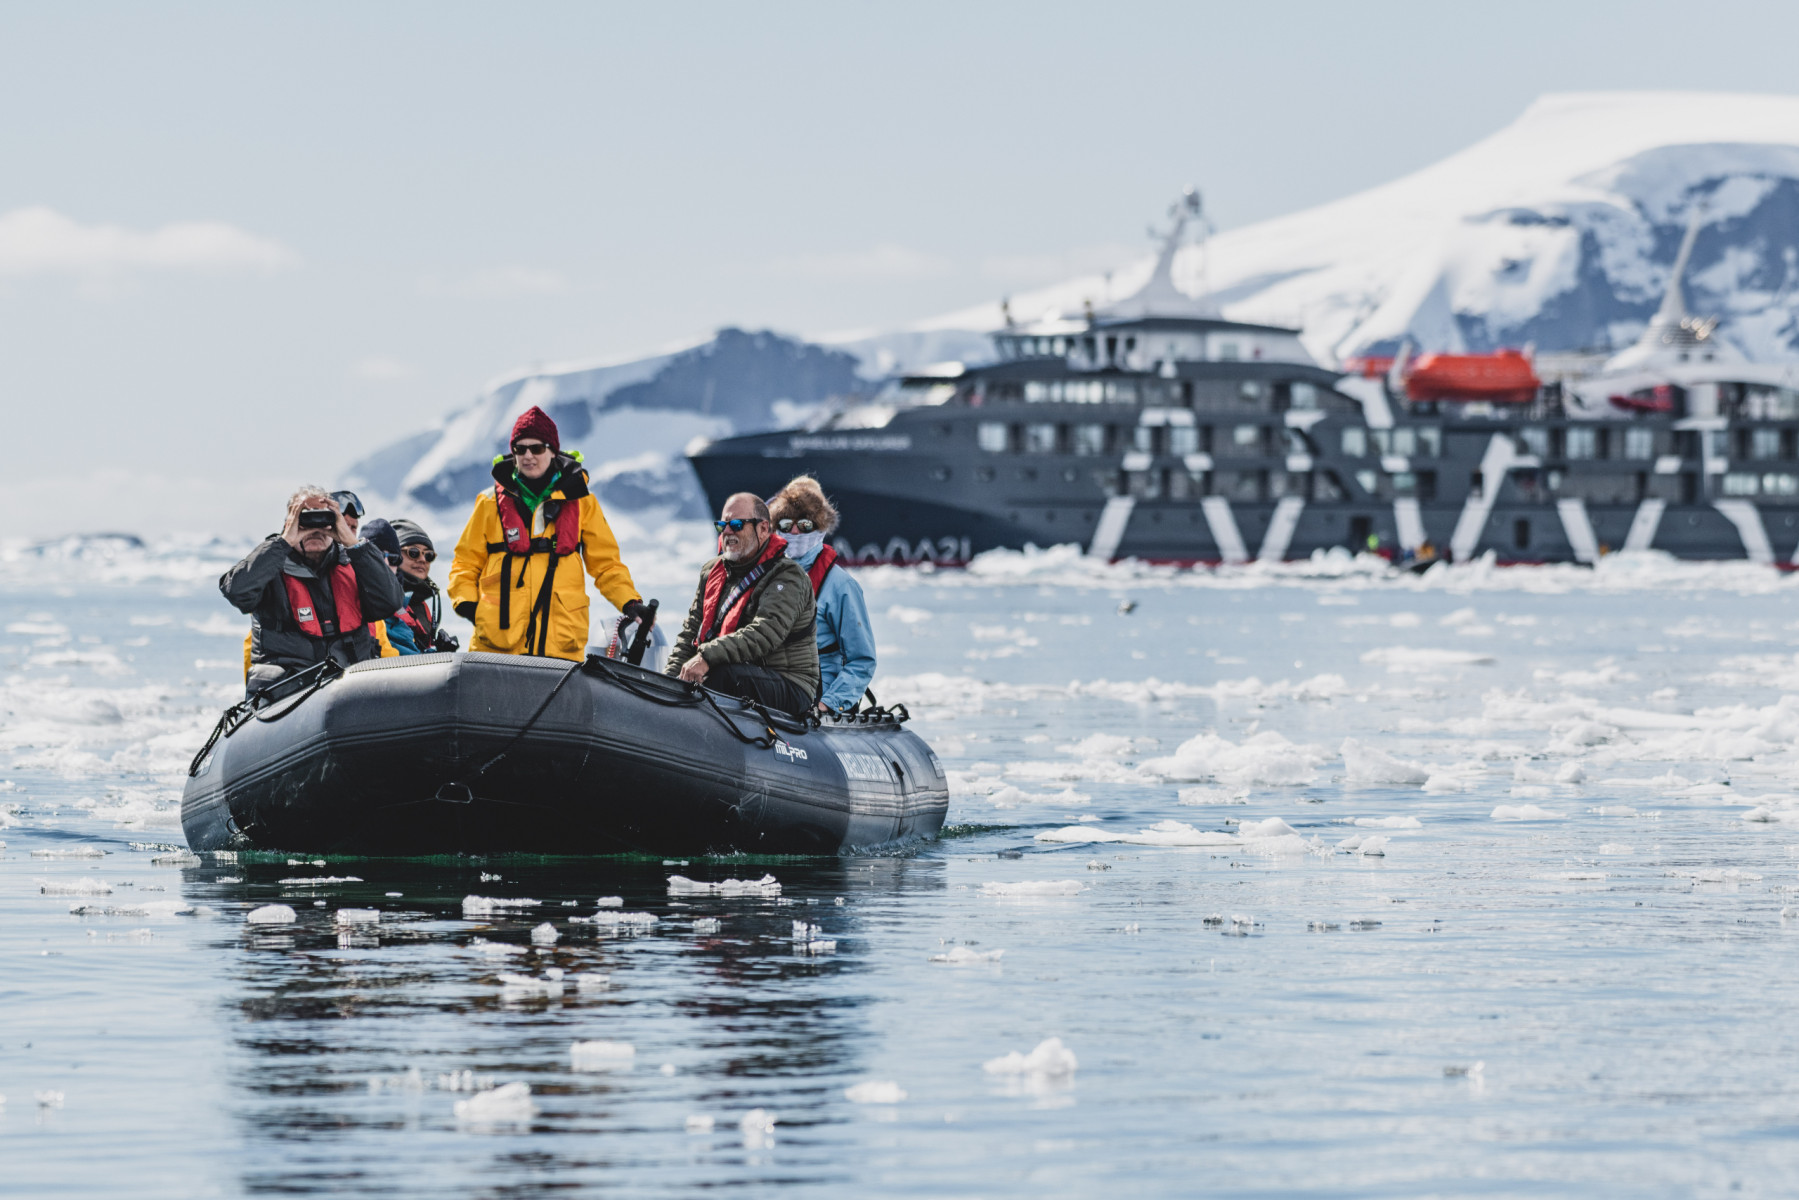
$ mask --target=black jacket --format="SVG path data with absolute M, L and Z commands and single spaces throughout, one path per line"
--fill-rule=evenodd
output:
M 345 666 L 379 657 L 380 648 L 365 623 L 392 616 L 407 600 L 379 548 L 366 541 L 347 549 L 337 544 L 328 549 L 323 569 L 347 562 L 355 570 L 364 625 L 329 637 L 313 637 L 301 631 L 293 617 L 282 576 L 300 578 L 323 611 L 333 611 L 328 580 L 320 576 L 278 534 L 269 536 L 219 579 L 221 593 L 235 608 L 252 616 L 252 683 L 269 683 L 278 673 L 255 670 L 260 665 L 279 667 L 284 672 L 302 669 L 330 658 Z

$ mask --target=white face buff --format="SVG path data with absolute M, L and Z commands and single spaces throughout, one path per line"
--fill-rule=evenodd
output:
M 825 535 L 821 530 L 810 533 L 787 533 L 781 535 L 787 543 L 787 557 L 798 559 L 806 558 L 821 547 Z

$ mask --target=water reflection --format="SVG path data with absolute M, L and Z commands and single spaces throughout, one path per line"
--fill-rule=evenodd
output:
M 239 1178 L 245 1193 L 480 1194 L 576 1184 L 673 1186 L 722 1173 L 763 1182 L 827 1183 L 849 1179 L 838 1145 L 842 1088 L 865 1069 L 874 999 L 864 977 L 881 923 L 912 894 L 944 889 L 943 863 L 928 856 L 781 863 L 493 860 L 479 863 L 333 862 L 327 867 L 240 863 L 241 902 L 291 904 L 297 920 L 286 926 L 224 925 L 221 946 L 236 978 L 219 1012 L 234 1047 L 231 1113 L 251 1151 Z M 665 877 L 676 872 L 701 880 L 759 876 L 766 870 L 783 884 L 780 897 L 669 896 Z M 457 1119 L 454 1104 L 512 1082 L 529 1085 L 530 1099 L 517 1109 L 486 1096 Z M 602 895 L 621 897 L 623 913 L 653 913 L 656 923 L 589 922 Z M 539 903 L 465 920 L 462 899 L 471 894 Z M 793 939 L 796 921 L 816 926 L 835 952 L 811 953 Z M 634 1054 L 603 1050 L 600 1062 L 571 1059 L 574 1042 L 629 1044 Z M 338 909 L 380 909 L 380 922 L 335 923 Z M 360 880 L 313 887 L 290 883 L 302 871 Z

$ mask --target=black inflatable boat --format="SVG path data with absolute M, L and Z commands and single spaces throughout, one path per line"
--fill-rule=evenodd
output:
M 191 767 L 182 803 L 183 828 L 193 850 L 248 850 L 406 856 L 451 853 L 827 854 L 936 837 L 946 815 L 948 792 L 940 762 L 924 741 L 904 728 L 905 710 L 879 710 L 821 724 L 765 710 L 617 660 L 591 655 L 586 661 L 458 652 L 379 659 L 342 670 L 330 665 L 291 677 L 260 698 L 229 709 Z

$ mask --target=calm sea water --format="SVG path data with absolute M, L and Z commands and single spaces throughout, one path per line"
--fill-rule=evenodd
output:
M 1799 754 L 1794 585 L 1747 567 L 1481 572 L 1392 580 L 1345 567 L 1215 576 L 1096 571 L 1053 558 L 995 560 L 983 574 L 865 573 L 883 651 L 881 699 L 906 701 L 955 778 L 947 837 L 897 854 L 823 861 L 268 860 L 180 865 L 176 807 L 185 761 L 237 687 L 242 623 L 216 599 L 204 563 L 44 572 L 14 562 L 0 593 L 0 1094 L 0 1194 L 30 1196 L 701 1194 L 964 1195 L 1790 1195 L 1799 1176 Z M 667 876 L 777 879 L 779 896 L 671 896 Z M 464 911 L 468 895 L 539 902 L 498 916 Z M 834 951 L 796 950 L 794 922 L 816 925 Z M 1053 1038 L 1032 1071 L 991 1070 Z M 293 923 L 248 924 L 252 909 L 290 905 Z M 588 1040 L 630 1045 L 583 1061 L 570 1048 Z M 380 910 L 379 924 L 338 924 L 348 908 Z

